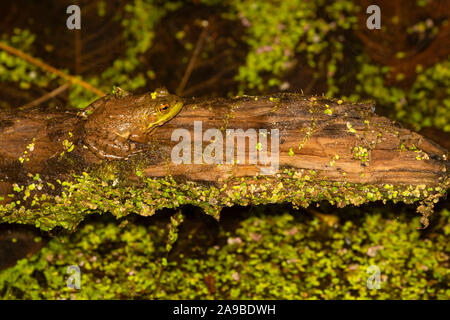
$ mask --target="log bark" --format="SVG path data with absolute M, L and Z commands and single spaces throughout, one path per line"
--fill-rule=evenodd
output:
M 30 202 L 34 194 L 46 193 L 51 197 L 56 197 L 68 187 L 59 182 L 73 180 L 74 175 L 96 171 L 98 177 L 110 174 L 120 178 L 120 185 L 140 189 L 143 180 L 173 182 L 172 187 L 183 194 L 178 202 L 171 199 L 174 195 L 148 194 L 143 206 L 134 204 L 139 214 L 151 214 L 157 209 L 190 203 L 202 206 L 216 217 L 221 207 L 234 204 L 245 205 L 288 201 L 297 206 L 307 206 L 310 202 L 327 200 L 340 206 L 378 200 L 411 202 L 420 201 L 419 209 L 426 222 L 433 204 L 444 195 L 448 186 L 448 151 L 435 143 L 387 118 L 376 115 L 373 103 L 353 103 L 319 97 L 308 97 L 296 94 L 279 94 L 271 96 L 251 97 L 247 96 L 230 99 L 185 99 L 185 106 L 177 116 L 156 130 L 147 143 L 130 143 L 141 153 L 126 160 L 110 161 L 97 158 L 83 144 L 85 136 L 83 119 L 77 118 L 75 112 L 61 111 L 46 112 L 35 110 L 24 113 L 0 112 L 0 194 L 3 198 L 3 210 L 0 214 L 2 221 L 33 223 L 45 220 L 49 229 L 57 225 L 68 226 L 55 216 L 36 215 Z M 190 136 L 191 154 L 186 157 L 191 163 L 175 164 L 172 151 Z M 244 150 L 227 142 L 227 138 L 235 134 L 240 137 L 256 132 L 257 142 L 245 141 Z M 41 190 L 32 189 L 26 200 L 12 208 L 10 204 L 18 199 L 7 196 L 15 193 L 23 194 L 32 182 L 40 181 Z M 221 156 L 217 148 L 214 154 L 206 147 L 219 140 L 223 141 L 222 163 L 208 163 L 206 155 Z M 277 163 L 262 163 L 260 158 L 266 139 L 270 156 L 278 150 Z M 205 197 L 189 194 L 185 185 L 204 190 L 217 190 L 214 196 Z M 225 158 L 229 149 L 246 154 L 244 160 L 231 162 Z M 203 141 L 207 129 L 217 129 L 216 136 Z M 114 211 L 108 206 L 91 205 L 90 210 Z M 19 212 L 22 205 L 22 212 L 34 212 L 27 218 Z M 85 215 L 80 214 L 81 218 L 72 220 L 73 228 Z M 127 208 L 117 216 L 128 214 L 133 208 Z M 256 156 L 256 163 L 249 160 L 251 156 Z M 50 182 L 57 188 L 50 188 L 46 182 Z M 165 202 L 159 202 L 155 199 L 167 198 Z

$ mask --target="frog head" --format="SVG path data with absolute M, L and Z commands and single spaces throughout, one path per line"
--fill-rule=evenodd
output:
M 179 113 L 183 106 L 183 103 L 181 98 L 175 95 L 169 94 L 165 88 L 160 88 L 149 94 L 151 99 L 151 106 L 150 111 L 152 115 L 150 123 L 146 125 L 145 132 L 147 134 L 149 134 L 157 127 L 162 125 L 170 120 Z

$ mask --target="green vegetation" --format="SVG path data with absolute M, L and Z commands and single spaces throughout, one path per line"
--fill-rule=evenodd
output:
M 444 208 L 426 234 L 416 229 L 419 225 L 418 217 L 411 219 L 406 210 L 386 214 L 385 209 L 365 207 L 361 209 L 345 209 L 339 212 L 342 216 L 356 216 L 353 222 L 344 218 L 341 222 L 333 223 L 323 215 L 310 217 L 294 212 L 264 214 L 260 212 L 241 220 L 239 227 L 232 231 L 220 230 L 216 244 L 196 251 L 171 255 L 166 263 L 167 251 L 174 250 L 180 245 L 199 247 L 203 236 L 200 229 L 194 244 L 188 237 L 179 238 L 173 250 L 171 244 L 178 237 L 163 224 L 120 223 L 92 222 L 82 227 L 75 234 L 58 236 L 49 242 L 40 252 L 29 259 L 20 260 L 17 265 L 0 273 L 0 299 L 124 299 L 158 298 L 163 299 L 391 299 L 448 299 L 450 295 L 449 282 L 449 256 L 450 212 Z M 69 265 L 78 265 L 81 270 L 81 290 L 67 288 L 66 283 L 69 276 L 66 271 Z M 366 283 L 369 276 L 366 269 L 374 264 L 380 269 L 380 289 L 368 289 Z M 178 217 L 169 225 L 180 223 Z M 172 235 L 165 246 L 168 233 Z
M 47 74 L 45 73 L 37 67 L 29 63 L 18 57 L 13 56 L 0 49 L 0 82 L 10 82 L 17 83 L 21 89 L 28 89 L 32 86 L 47 87 L 52 79 L 56 78 L 56 76 Z M 35 41 L 35 36 L 27 30 L 22 30 L 18 28 L 15 28 L 12 35 L 1 35 L 0 39 L 7 44 L 12 46 L 25 52 L 32 52 L 32 47 Z M 0 101 L 0 106 L 6 106 L 6 102 L 1 100 Z
M 449 182 L 447 178 L 435 187 L 423 185 L 387 185 L 383 187 L 376 185 L 328 181 L 324 178 L 316 178 L 316 172 L 312 170 L 305 172 L 301 170 L 293 171 L 286 169 L 275 177 L 264 176 L 248 177 L 229 177 L 222 187 L 208 186 L 194 182 L 177 182 L 170 176 L 163 178 L 147 178 L 140 170 L 148 160 L 143 155 L 139 162 L 138 157 L 128 163 L 129 169 L 120 168 L 120 163 L 108 162 L 90 173 L 73 174 L 73 181 L 56 181 L 61 189 L 61 194 L 54 196 L 50 192 L 39 195 L 30 193 L 34 190 L 46 188 L 54 189 L 55 185 L 36 176 L 31 184 L 24 186 L 14 185 L 14 193 L 8 195 L 13 201 L 0 207 L 0 222 L 30 224 L 46 231 L 59 227 L 73 231 L 87 215 L 95 213 L 102 214 L 108 212 L 119 219 L 133 213 L 143 216 L 151 216 L 158 210 L 169 208 L 177 208 L 183 205 L 192 205 L 202 208 L 206 214 L 219 220 L 221 211 L 224 207 L 290 203 L 296 208 L 302 207 L 306 208 L 312 203 L 316 203 L 324 200 L 339 207 L 350 205 L 360 205 L 376 201 L 403 202 L 407 204 L 418 203 L 418 210 L 422 215 L 422 223 L 426 226 L 435 204 L 445 193 Z M 134 175 L 140 180 L 139 186 L 123 178 Z M 31 201 L 30 205 L 26 205 L 26 200 Z
M 238 80 L 242 82 L 241 90 L 257 88 L 260 93 L 268 88 L 282 85 L 284 76 L 287 71 L 295 67 L 297 54 L 306 59 L 307 65 L 315 70 L 313 77 L 318 78 L 325 72 L 328 76 L 328 95 L 337 93 L 335 74 L 337 70 L 339 61 L 343 60 L 343 51 L 344 47 L 338 36 L 348 30 L 354 27 L 357 20 L 354 14 L 360 8 L 351 0 L 327 1 L 304 1 L 300 0 L 292 1 L 265 1 L 257 2 L 236 0 L 231 2 L 230 6 L 235 14 L 230 17 L 242 22 L 247 30 L 245 40 L 250 49 L 246 59 L 246 64 L 239 69 Z
M 87 215 L 109 213 L 95 221 L 82 224 L 76 232 L 55 237 L 36 254 L 0 272 L 0 299 L 140 299 L 144 298 L 179 299 L 449 299 L 450 213 L 448 203 L 433 215 L 429 229 L 418 230 L 424 220 L 413 216 L 406 206 L 375 206 L 374 201 L 417 203 L 426 220 L 434 203 L 447 192 L 448 180 L 435 189 L 424 185 L 398 187 L 330 183 L 314 180 L 314 172 L 286 172 L 274 181 L 260 180 L 257 188 L 240 179 L 229 180 L 229 189 L 188 183 L 177 184 L 171 179 L 146 179 L 139 169 L 145 165 L 129 164 L 144 187 L 134 188 L 121 182 L 126 173 L 110 163 L 94 172 L 76 174 L 73 181 L 46 181 L 44 176 L 33 173 L 27 185 L 15 185 L 10 197 L 15 201 L 0 208 L 0 223 L 31 223 L 42 230 L 74 230 Z M 417 64 L 413 58 L 426 50 L 450 21 L 436 10 L 434 17 L 423 19 L 432 1 L 418 0 L 401 16 L 383 17 L 379 43 L 390 50 L 389 39 L 407 42 L 393 46 L 405 48 L 384 59 L 374 59 L 373 48 L 359 36 L 365 29 L 365 9 L 354 0 L 281 1 L 219 0 L 183 1 L 135 0 L 111 11 L 112 1 L 96 0 L 95 20 L 113 14 L 109 23 L 118 34 L 108 34 L 106 44 L 89 29 L 99 47 L 82 48 L 79 60 L 93 51 L 112 53 L 113 57 L 75 76 L 107 93 L 114 85 L 128 91 L 148 91 L 165 84 L 174 93 L 185 73 L 202 30 L 199 26 L 209 18 L 209 33 L 190 78 L 192 89 L 188 96 L 217 93 L 230 96 L 246 93 L 258 95 L 280 91 L 299 91 L 354 101 L 367 99 L 375 101 L 378 112 L 418 130 L 430 126 L 450 133 L 450 57 L 429 56 L 430 65 Z M 201 247 L 202 233 L 198 231 L 194 243 L 178 232 L 187 219 L 179 212 L 162 224 L 133 223 L 126 220 L 132 212 L 149 217 L 162 208 L 177 208 L 187 205 L 199 206 L 217 220 L 221 208 L 236 205 L 259 206 L 252 215 L 240 221 L 239 228 L 229 231 L 219 224 L 219 233 L 213 244 Z M 0 49 L 0 108 L 10 108 L 33 100 L 63 85 L 67 81 Z M 45 32 L 23 20 L 0 35 L 2 42 L 65 72 L 75 74 L 72 65 L 60 65 L 60 55 L 50 53 L 66 51 L 67 29 L 62 41 L 54 28 L 55 42 L 46 42 L 40 38 Z M 324 201 L 337 206 L 369 204 L 361 208 L 347 207 L 343 209 L 328 207 L 312 218 L 278 206 L 273 211 L 260 205 L 289 202 L 297 208 Z M 71 108 L 83 108 L 98 97 L 78 84 L 72 84 L 62 100 Z M 81 290 L 66 288 L 67 269 L 71 264 L 81 267 Z M 381 289 L 367 289 L 368 267 L 374 265 L 380 268 Z M 370 147 L 359 144 L 352 149 L 354 157 L 366 166 L 371 160 Z M 412 74 L 395 73 L 394 67 L 410 59 Z M 398 150 L 415 152 L 416 160 L 428 159 L 416 147 L 401 144 Z M 69 159 L 74 147 L 73 141 L 65 140 L 61 159 Z M 314 131 L 310 127 L 304 140 L 287 154 L 294 157 Z M 35 189 L 63 190 L 57 197 L 52 192 L 35 197 Z M 25 163 L 35 145 L 31 142 L 18 161 Z M 327 106 L 322 113 L 333 117 L 335 109 Z M 329 159 L 331 168 L 340 159 L 338 154 Z M 195 253 L 176 249 L 184 247 L 199 248 Z M 402 23 L 412 23 L 406 28 L 391 28 Z M 356 134 L 356 130 L 347 122 L 348 133 Z M 408 37 L 395 37 L 394 32 L 405 32 Z M 42 105 L 55 106 L 55 101 L 48 100 Z M 219 76 L 230 73 L 230 82 Z M 198 77 L 207 83 L 195 83 Z M 109 216 L 123 220 L 120 224 Z
M 436 127 L 450 133 L 450 61 L 444 61 L 433 66 L 419 74 L 410 89 L 406 90 L 393 86 L 387 86 L 384 82 L 384 78 L 389 71 L 389 67 L 378 66 L 370 63 L 369 58 L 360 56 L 356 58 L 360 66 L 360 71 L 357 76 L 359 83 L 355 88 L 354 93 L 347 97 L 351 100 L 356 101 L 364 97 L 368 97 L 377 102 L 377 105 L 383 106 L 389 109 L 390 116 L 412 126 L 415 130 L 419 130 L 424 127 Z M 424 68 L 418 66 L 419 70 Z

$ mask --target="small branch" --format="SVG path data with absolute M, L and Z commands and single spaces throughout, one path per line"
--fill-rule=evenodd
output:
M 39 60 L 23 52 L 4 43 L 0 42 L 0 49 L 1 49 L 26 61 L 48 72 L 55 74 L 60 77 L 72 83 L 73 84 L 77 84 L 94 93 L 99 96 L 104 96 L 105 94 L 104 92 L 98 89 L 86 82 L 73 76 L 67 74 Z
M 18 109 L 23 110 L 31 108 L 37 106 L 46 101 L 56 96 L 65 91 L 70 87 L 70 83 L 65 83 L 52 91 L 44 95 L 39 98 L 28 103 Z
M 204 27 L 197 41 L 195 48 L 188 65 L 181 81 L 177 89 L 176 90 L 176 94 L 180 96 L 181 96 L 183 92 L 189 78 L 192 72 L 199 54 L 203 45 L 203 43 L 207 33 L 207 27 Z

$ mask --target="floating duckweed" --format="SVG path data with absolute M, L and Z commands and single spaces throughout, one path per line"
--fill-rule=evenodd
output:
M 367 162 L 369 157 L 369 153 L 367 149 L 368 148 L 360 147 L 362 146 L 358 146 L 353 148 L 353 155 L 355 159 L 360 160 L 362 161 L 360 162 Z
M 201 257 L 190 254 L 168 257 L 166 249 L 171 249 L 175 240 L 181 245 L 193 243 L 173 232 L 173 218 L 170 228 L 152 224 L 143 225 L 132 222 L 122 225 L 101 220 L 83 225 L 78 232 L 71 235 L 62 234 L 31 258 L 19 261 L 15 266 L 0 272 L 1 299 L 113 299 L 119 297 L 123 299 L 231 299 L 357 299 L 444 299 L 448 298 L 447 279 L 448 269 L 446 257 L 441 254 L 446 251 L 450 213 L 445 209 L 440 212 L 436 230 L 431 237 L 416 229 L 420 218 L 411 218 L 406 209 L 366 207 L 362 210 L 355 208 L 344 209 L 341 215 L 336 215 L 335 210 L 321 214 L 313 213 L 306 224 L 304 216 L 292 211 L 283 211 L 274 215 L 260 207 L 251 216 L 241 220 L 237 228 L 230 232 L 218 227 L 217 245 L 204 250 Z M 82 290 L 60 289 L 67 278 L 66 269 L 68 265 L 79 265 L 84 269 Z M 370 290 L 367 286 L 367 266 L 378 265 L 382 271 L 380 280 L 381 290 Z M 202 231 L 194 235 L 197 245 L 206 239 Z M 206 274 L 219 290 L 213 290 L 204 279 Z M 352 215 L 362 217 L 358 222 L 340 218 Z M 158 278 L 164 289 L 158 291 Z M 306 281 L 293 281 L 302 277 Z M 260 287 L 254 283 L 268 284 Z M 161 273 L 161 277 L 149 276 Z M 267 291 L 267 285 L 275 289 Z
M 49 230 L 59 226 L 72 230 L 88 215 L 97 212 L 109 212 L 118 218 L 134 213 L 149 216 L 164 208 L 177 208 L 182 205 L 196 205 L 215 218 L 219 218 L 221 208 L 236 205 L 259 205 L 289 202 L 298 207 L 306 207 L 313 203 L 325 200 L 339 207 L 351 204 L 358 205 L 371 201 L 390 199 L 411 203 L 428 199 L 437 199 L 445 193 L 445 188 L 434 190 L 435 185 L 427 194 L 415 192 L 417 186 L 394 186 L 387 188 L 382 186 L 344 182 L 328 181 L 314 170 L 299 170 L 285 169 L 278 175 L 269 177 L 264 175 L 253 177 L 230 177 L 219 187 L 192 182 L 177 182 L 170 176 L 162 178 L 147 178 L 144 171 L 136 168 L 146 167 L 137 160 L 133 165 L 129 167 L 130 172 L 116 173 L 120 169 L 111 163 L 106 164 L 88 173 L 73 174 L 73 180 L 63 181 L 56 179 L 61 189 L 56 196 L 51 194 L 55 187 L 51 181 L 40 181 L 30 188 L 30 183 L 23 186 L 17 184 L 13 186 L 17 202 L 0 205 L 0 222 L 33 224 L 44 230 Z M 26 207 L 18 199 L 24 198 L 34 203 Z M 35 193 L 44 186 L 50 193 Z M 139 178 L 129 183 L 126 177 Z M 331 161 L 335 161 L 340 158 L 336 154 Z M 444 186 L 448 183 L 444 181 L 440 185 Z M 408 196 L 414 191 L 414 197 Z M 293 153 L 292 147 L 288 152 Z M 432 186 L 423 186 L 428 189 Z M 371 193 L 368 197 L 367 192 Z
M 294 156 L 294 153 L 292 148 L 290 148 L 288 154 L 290 156 Z
M 347 122 L 346 125 L 348 129 L 347 132 L 352 133 L 356 133 L 356 131 L 352 126 L 350 122 Z

